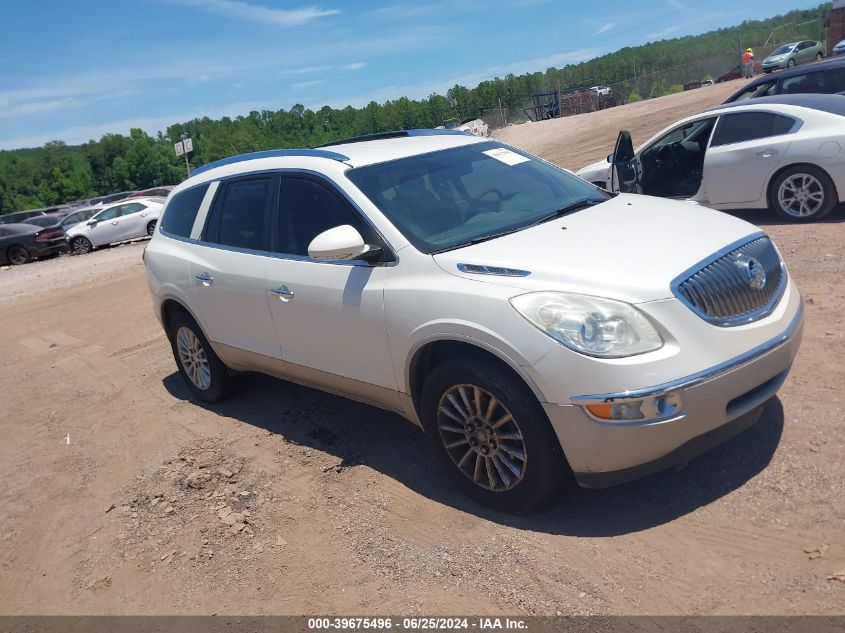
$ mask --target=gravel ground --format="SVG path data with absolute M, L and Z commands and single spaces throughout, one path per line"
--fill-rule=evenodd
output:
M 845 341 L 842 324 L 845 226 L 841 210 L 823 223 L 805 226 L 781 225 L 766 212 L 743 215 L 774 235 L 805 298 L 807 319 L 803 345 L 789 379 L 755 427 L 676 472 L 666 472 L 607 491 L 575 490 L 541 513 L 516 519 L 477 507 L 454 492 L 436 469 L 418 429 L 389 413 L 262 376 L 241 376 L 239 395 L 214 407 L 191 401 L 151 307 L 141 265 L 142 241 L 80 257 L 65 257 L 0 271 L 0 513 L 0 614 L 300 614 L 304 613 L 385 614 L 832 614 L 845 612 L 845 490 L 845 431 L 842 426 Z M 718 100 L 721 86 L 578 117 L 510 128 L 501 137 L 571 168 L 606 155 L 621 121 L 642 139 L 669 121 Z

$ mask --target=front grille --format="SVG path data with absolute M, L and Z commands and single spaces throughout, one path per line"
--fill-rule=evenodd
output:
M 672 285 L 674 293 L 698 315 L 709 322 L 723 327 L 753 322 L 767 315 L 781 297 L 786 283 L 786 273 L 777 251 L 768 236 L 760 236 L 710 260 L 701 263 L 675 280 Z

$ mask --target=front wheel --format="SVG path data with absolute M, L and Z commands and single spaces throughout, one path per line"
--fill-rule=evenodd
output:
M 147 232 L 147 235 L 151 237 L 153 234 L 155 230 L 156 225 L 156 221 L 154 220 L 148 223 L 146 228 Z
M 168 337 L 171 343 L 172 351 L 179 371 L 189 388 L 196 397 L 204 402 L 215 403 L 225 398 L 230 393 L 231 379 L 227 368 L 215 353 L 195 321 L 184 312 L 178 312 L 171 320 L 168 327 Z
M 786 220 L 793 222 L 806 222 L 818 220 L 830 213 L 837 203 L 836 189 L 829 176 L 822 169 L 809 165 L 800 165 L 785 170 L 771 183 L 769 193 L 769 208 Z
M 11 265 L 21 265 L 31 261 L 31 256 L 28 250 L 22 246 L 18 245 L 12 245 L 7 252 L 7 258 Z
M 560 491 L 570 472 L 559 442 L 540 404 L 524 383 L 504 368 L 493 362 L 483 359 L 475 362 L 448 361 L 436 367 L 426 381 L 421 398 L 422 421 L 432 448 L 451 479 L 466 495 L 483 504 L 502 511 L 516 514 L 528 512 L 545 504 Z
M 815 59 L 818 61 L 822 59 L 823 59 L 823 57 L 822 53 L 817 53 Z
M 70 246 L 71 250 L 74 255 L 80 255 L 90 253 L 93 249 L 92 243 L 86 237 L 81 236 L 71 239 Z
M 789 68 L 791 68 L 795 66 L 795 61 L 794 59 L 790 59 L 789 61 L 788 59 L 787 66 Z

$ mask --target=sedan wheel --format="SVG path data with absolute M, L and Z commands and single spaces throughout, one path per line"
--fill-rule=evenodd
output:
M 787 67 L 791 68 L 795 66 L 795 61 L 794 59 L 790 59 L 789 61 L 788 59 Z
M 443 394 L 438 409 L 437 421 L 440 437 L 449 456 L 459 471 L 476 485 L 489 490 L 502 491 L 511 489 L 518 485 L 524 477 L 526 464 L 526 449 L 521 431 L 511 412 L 489 392 L 477 385 L 456 385 Z
M 155 230 L 156 225 L 156 221 L 152 221 L 147 224 L 147 232 L 148 236 L 152 236 Z
M 31 258 L 30 253 L 23 247 L 18 245 L 14 245 L 7 251 L 7 258 L 12 265 L 21 265 L 27 263 Z
M 771 185 L 769 198 L 770 206 L 778 215 L 790 221 L 806 222 L 820 219 L 828 214 L 836 204 L 836 192 L 833 184 L 825 172 L 820 169 L 808 165 L 790 168 L 779 175 Z
M 817 62 L 818 61 L 822 59 L 823 59 L 823 57 L 822 53 L 817 53 L 816 58 Z
M 80 255 L 89 253 L 93 250 L 93 246 L 91 242 L 87 238 L 83 237 L 76 237 L 71 241 L 70 245 L 72 252 L 76 255 Z

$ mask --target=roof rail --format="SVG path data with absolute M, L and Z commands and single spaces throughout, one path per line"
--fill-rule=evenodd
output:
M 341 162 L 349 160 L 347 156 L 334 152 L 315 149 L 287 149 L 283 150 L 272 150 L 255 152 L 238 155 L 212 162 L 193 170 L 192 175 L 195 175 L 216 168 L 240 162 L 258 159 L 294 156 L 324 158 Z
M 458 130 L 440 129 L 411 129 L 407 130 L 397 130 L 384 132 L 380 132 L 342 139 L 315 146 L 315 148 L 321 148 L 339 145 L 396 138 L 423 136 L 454 135 L 471 135 L 467 132 Z

